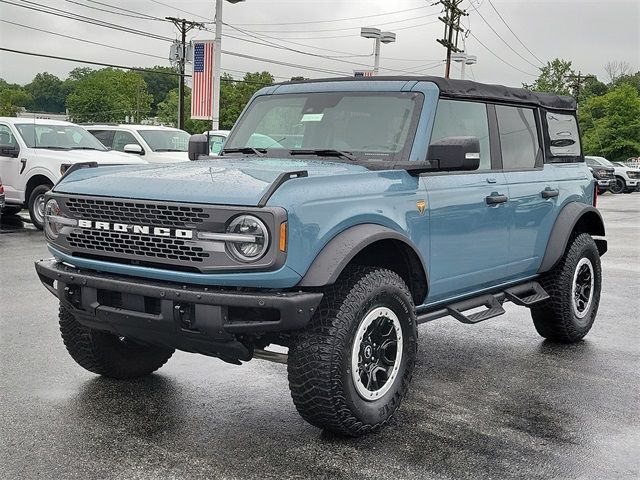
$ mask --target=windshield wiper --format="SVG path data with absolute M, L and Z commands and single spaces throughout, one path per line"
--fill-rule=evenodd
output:
M 185 152 L 184 150 L 176 149 L 172 149 L 166 148 L 164 149 L 155 149 L 155 152 Z
M 60 150 L 67 151 L 72 149 L 68 147 L 54 146 L 37 146 L 32 148 L 45 149 L 56 150 Z
M 349 152 L 333 149 L 295 149 L 289 151 L 290 155 L 311 155 L 331 157 L 331 156 L 336 157 L 347 159 L 351 161 L 356 161 L 357 157 Z
M 105 150 L 94 147 L 83 146 L 79 146 L 77 147 L 72 147 L 69 149 L 74 150 L 92 150 L 99 151 L 103 151 Z
M 237 153 L 250 154 L 254 154 L 258 156 L 263 157 L 268 150 L 263 148 L 258 149 L 251 147 L 243 147 L 241 148 L 234 148 L 224 149 L 220 152 L 221 154 L 228 153 Z

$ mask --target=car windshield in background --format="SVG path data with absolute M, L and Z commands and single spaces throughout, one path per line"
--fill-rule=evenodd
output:
M 96 138 L 83 128 L 73 125 L 20 124 L 15 124 L 21 136 L 28 147 L 33 148 L 59 150 L 93 150 L 106 151 L 107 149 Z
M 585 157 L 586 163 L 592 166 L 596 165 L 597 166 L 603 166 L 608 167 L 615 168 L 616 166 L 608 160 L 602 157 Z
M 138 130 L 139 133 L 154 153 L 155 152 L 187 152 L 190 135 L 186 132 L 179 130 L 165 130 L 150 129 L 146 130 Z
M 337 92 L 271 95 L 256 98 L 224 144 L 224 153 L 259 153 L 271 156 L 290 155 L 307 155 L 340 157 L 347 159 L 370 157 L 378 158 L 393 157 L 402 153 L 410 146 L 409 138 L 413 135 L 423 96 L 414 92 L 384 93 Z

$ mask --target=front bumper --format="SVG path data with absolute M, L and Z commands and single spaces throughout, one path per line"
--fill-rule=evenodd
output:
M 597 183 L 600 188 L 606 189 L 610 188 L 613 184 L 613 180 L 609 179 L 605 179 L 607 180 L 597 180 Z
M 251 291 L 176 284 L 81 270 L 52 259 L 35 262 L 37 273 L 44 286 L 60 300 L 63 305 L 71 311 L 79 323 L 92 328 L 151 343 L 222 358 L 228 361 L 249 360 L 252 356 L 250 349 L 237 340 L 237 336 L 302 329 L 308 324 L 324 294 L 316 292 L 255 290 Z

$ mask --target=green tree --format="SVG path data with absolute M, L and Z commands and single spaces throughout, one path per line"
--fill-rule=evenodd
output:
M 133 122 L 137 122 L 149 115 L 152 97 L 147 91 L 146 83 L 139 73 L 132 71 L 126 71 L 110 68 L 106 68 L 83 74 L 77 81 L 74 91 L 67 97 L 66 104 L 74 121 L 79 122 L 124 122 L 127 118 Z
M 578 100 L 580 104 L 590 98 L 594 96 L 598 96 L 605 95 L 609 90 L 608 86 L 604 83 L 600 81 L 594 76 L 589 76 L 589 78 L 586 78 L 582 86 Z
M 640 153 L 640 94 L 632 85 L 623 83 L 604 95 L 590 97 L 579 110 L 579 117 L 585 154 L 600 155 L 613 161 L 620 160 L 625 160 Z
M 0 78 L 0 116 L 16 116 L 20 109 L 27 106 L 31 101 L 31 96 L 20 85 L 7 83 L 6 81 Z
M 60 113 L 64 112 L 66 96 L 69 93 L 63 81 L 56 76 L 47 72 L 42 73 L 38 73 L 29 84 L 25 85 L 24 89 L 31 95 L 32 99 L 28 107 L 35 111 L 43 112 Z
M 152 95 L 153 99 L 151 105 L 151 115 L 156 115 L 157 113 L 158 104 L 166 99 L 165 98 L 170 91 L 179 87 L 179 77 L 176 75 L 170 75 L 167 73 L 178 73 L 177 69 L 171 67 L 155 66 L 150 71 L 140 72 L 140 74 L 147 84 L 148 93 Z
M 572 66 L 571 62 L 557 58 L 549 62 L 545 66 L 540 68 L 540 74 L 534 83 L 529 85 L 523 84 L 524 88 L 535 91 L 553 93 L 560 95 L 568 95 L 572 94 L 570 85 L 572 81 L 566 77 L 573 74 Z
M 177 88 L 167 93 L 164 100 L 158 104 L 157 115 L 158 119 L 165 125 L 177 126 L 178 121 L 179 92 Z M 211 126 L 211 122 L 207 120 L 195 120 L 190 118 L 191 98 L 191 89 L 185 86 L 185 96 L 184 115 L 185 121 L 184 130 L 192 134 L 199 133 L 209 130 Z

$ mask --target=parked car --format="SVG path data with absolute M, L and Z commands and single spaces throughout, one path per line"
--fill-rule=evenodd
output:
M 236 365 L 258 357 L 287 364 L 292 399 L 300 415 L 313 425 L 345 435 L 362 436 L 383 426 L 398 408 L 411 382 L 416 358 L 418 324 L 448 316 L 470 325 L 504 314 L 504 301 L 529 308 L 537 333 L 553 342 L 574 343 L 588 334 L 598 311 L 602 274 L 600 256 L 606 252 L 605 228 L 596 204 L 595 184 L 582 156 L 574 99 L 499 86 L 433 77 L 380 77 L 287 83 L 257 91 L 232 130 L 219 157 L 209 157 L 210 146 L 205 134 L 191 137 L 188 164 L 158 166 L 151 170 L 87 168 L 71 173 L 47 195 L 45 232 L 54 258 L 36 262 L 36 270 L 45 287 L 60 300 L 59 323 L 66 348 L 77 363 L 93 373 L 120 379 L 147 375 L 161 367 L 177 349 L 213 356 Z M 288 133 L 304 137 L 300 147 L 283 146 Z M 256 134 L 272 139 L 261 148 L 251 144 Z
M 615 184 L 615 170 L 613 167 L 605 166 L 596 161 L 591 157 L 585 157 L 585 160 L 598 186 L 598 193 L 601 194 L 611 190 Z
M 228 136 L 230 131 L 228 130 L 212 130 L 204 132 L 204 135 L 207 135 L 209 139 L 209 148 L 210 154 L 214 155 L 218 155 L 222 149 L 224 142 Z
M 59 180 L 66 170 L 75 164 L 85 162 L 95 162 L 101 165 L 146 164 L 146 161 L 130 155 L 109 151 L 83 128 L 68 122 L 50 120 L 7 117 L 0 117 L 0 175 L 3 179 L 6 198 L 5 213 L 15 214 L 25 207 L 29 209 L 29 213 L 34 226 L 41 229 L 43 225 L 44 211 L 44 194 Z
M 610 162 L 616 167 L 619 167 L 632 174 L 629 176 L 636 180 L 636 186 L 635 191 L 640 191 L 640 167 L 634 167 L 626 164 L 622 162 Z M 632 188 L 630 191 L 634 191 Z
M 90 132 L 106 147 L 113 150 L 141 156 L 150 163 L 172 163 L 188 161 L 187 149 L 190 135 L 186 132 L 175 128 L 160 126 L 123 124 L 121 125 L 94 124 L 86 125 L 86 129 Z
M 614 176 L 613 181 L 610 187 L 611 192 L 615 194 L 634 192 L 640 185 L 640 170 L 630 168 L 623 165 L 616 165 L 603 157 L 595 156 L 585 156 L 585 160 L 589 166 L 598 166 L 607 167 L 613 169 Z

